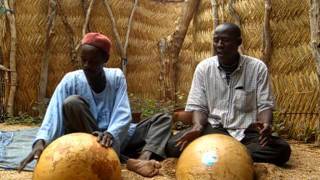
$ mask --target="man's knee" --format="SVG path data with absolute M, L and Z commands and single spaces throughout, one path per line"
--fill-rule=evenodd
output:
M 282 165 L 286 163 L 290 158 L 291 153 L 291 149 L 289 144 L 283 140 L 283 141 L 280 145 L 279 143 L 279 147 L 277 148 L 279 148 L 278 161 L 276 164 L 278 165 Z
M 71 108 L 73 109 L 78 107 L 82 104 L 86 104 L 85 103 L 81 96 L 77 95 L 72 95 L 68 97 L 63 101 L 63 109 L 67 109 Z
M 154 125 L 158 125 L 162 127 L 166 127 L 171 129 L 172 123 L 172 118 L 170 114 L 168 113 L 160 113 L 155 115 L 149 120 L 151 120 L 150 123 Z
M 170 114 L 168 113 L 161 113 L 154 115 L 159 117 L 154 119 L 156 119 L 156 121 L 161 121 L 163 123 L 170 124 L 172 120 L 172 118 Z

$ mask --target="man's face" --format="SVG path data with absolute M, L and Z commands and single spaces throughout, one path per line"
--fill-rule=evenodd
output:
M 241 37 L 236 37 L 230 28 L 226 25 L 221 25 L 216 28 L 213 39 L 213 45 L 217 56 L 220 57 L 224 58 L 229 57 L 238 53 L 238 47 L 240 46 L 241 42 Z
M 93 75 L 99 73 L 102 69 L 105 62 L 102 55 L 101 50 L 95 47 L 90 45 L 85 44 L 81 46 L 81 57 L 82 67 L 85 72 Z

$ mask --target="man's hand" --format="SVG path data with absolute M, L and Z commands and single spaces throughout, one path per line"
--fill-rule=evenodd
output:
M 111 147 L 113 143 L 113 137 L 110 133 L 106 131 L 104 132 L 95 131 L 92 133 L 95 137 L 96 135 L 98 139 L 97 140 L 102 146 L 107 147 Z
M 272 131 L 272 122 L 273 118 L 272 109 L 270 108 L 271 109 L 267 109 L 263 111 L 262 111 L 258 114 L 257 121 L 255 124 L 256 128 L 257 128 L 260 135 L 259 140 L 259 144 L 263 147 L 269 142 Z
M 38 160 L 45 147 L 45 141 L 41 139 L 37 141 L 36 141 L 34 146 L 32 150 L 28 156 L 23 160 L 21 161 L 19 166 L 18 169 L 19 174 L 25 167 L 25 166 L 35 159 Z
M 195 127 L 191 129 L 183 134 L 184 135 L 180 137 L 177 142 L 176 146 L 181 148 L 178 149 L 181 151 L 191 142 L 197 138 L 201 136 L 202 131 L 201 128 L 195 128 Z
M 256 126 L 258 130 L 260 135 L 259 140 L 259 144 L 263 147 L 269 142 L 272 131 L 272 127 L 271 124 L 267 123 L 264 123 L 258 122 L 257 121 Z

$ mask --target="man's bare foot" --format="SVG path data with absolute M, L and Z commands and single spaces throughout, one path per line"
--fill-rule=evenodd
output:
M 143 160 L 150 160 L 152 153 L 151 151 L 143 151 L 140 155 L 138 159 Z
M 133 159 L 129 159 L 127 162 L 127 169 L 136 173 L 143 176 L 148 177 L 152 177 L 159 174 L 159 171 L 161 167 L 161 165 L 158 161 L 152 160 L 147 160 Z

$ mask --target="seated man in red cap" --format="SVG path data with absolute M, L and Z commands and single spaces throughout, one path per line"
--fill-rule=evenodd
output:
M 82 40 L 81 45 L 81 57 L 83 68 L 66 74 L 56 88 L 52 96 L 42 123 L 35 140 L 33 144 L 33 150 L 21 163 L 19 170 L 21 170 L 30 162 L 35 159 L 38 159 L 45 147 L 47 145 L 57 138 L 65 134 L 76 132 L 82 132 L 91 133 L 97 136 L 100 144 L 106 147 L 112 147 L 119 154 L 121 159 L 127 163 L 127 168 L 143 176 L 151 177 L 159 173 L 160 166 L 159 162 L 151 159 L 153 157 L 165 158 L 164 150 L 166 143 L 170 136 L 171 120 L 169 116 L 165 114 L 156 115 L 148 120 L 138 124 L 131 123 L 131 114 L 127 91 L 127 87 L 125 78 L 121 70 L 116 68 L 105 68 L 104 65 L 109 59 L 111 44 L 109 38 L 99 33 L 87 33 Z M 127 158 L 139 150 L 137 159 Z

